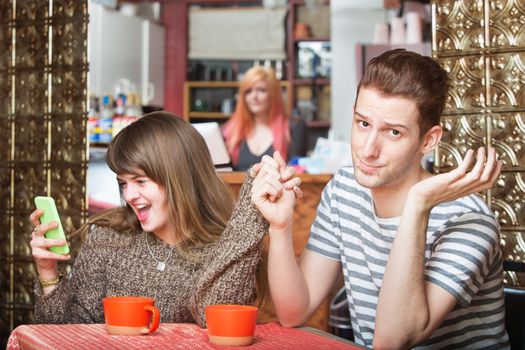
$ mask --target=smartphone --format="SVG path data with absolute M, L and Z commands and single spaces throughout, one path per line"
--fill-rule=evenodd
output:
M 53 197 L 38 196 L 34 199 L 37 209 L 43 210 L 43 214 L 40 218 L 41 223 L 44 224 L 54 221 L 58 223 L 58 227 L 50 230 L 45 233 L 45 238 L 56 239 L 66 239 L 65 235 L 60 219 Z M 65 254 L 69 254 L 70 250 L 67 241 L 65 245 L 59 246 L 55 246 L 48 248 L 52 252 L 65 255 Z

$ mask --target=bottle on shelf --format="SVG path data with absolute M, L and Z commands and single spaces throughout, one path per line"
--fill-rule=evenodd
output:
M 101 117 L 99 121 L 100 132 L 99 137 L 99 142 L 106 143 L 110 142 L 112 139 L 112 120 L 114 111 L 111 99 L 111 96 L 105 94 L 102 98 L 102 104 L 100 113 Z
M 94 95 L 90 95 L 90 105 L 88 115 L 88 123 L 89 143 L 96 143 L 100 142 L 100 128 L 99 124 L 100 116 L 100 98 Z

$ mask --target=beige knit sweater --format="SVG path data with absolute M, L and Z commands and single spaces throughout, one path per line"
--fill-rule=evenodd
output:
M 98 227 L 92 228 L 74 263 L 71 274 L 60 282 L 57 288 L 44 297 L 37 279 L 35 285 L 36 304 L 35 309 L 35 318 L 38 323 L 104 323 L 102 299 L 107 296 L 122 296 L 126 295 L 154 297 L 161 314 L 161 322 L 195 322 L 204 327 L 205 323 L 204 309 L 206 305 L 223 303 L 236 304 L 252 304 L 256 296 L 256 269 L 260 259 L 262 238 L 268 231 L 268 225 L 251 201 L 251 191 L 252 179 L 248 176 L 241 190 L 240 199 L 220 240 L 203 248 L 198 252 L 204 257 L 198 262 L 188 261 L 174 249 L 163 272 L 156 270 L 156 262 L 148 251 L 147 243 L 157 260 L 166 260 L 171 248 L 151 234 L 143 232 L 132 234 L 119 233 L 108 228 Z

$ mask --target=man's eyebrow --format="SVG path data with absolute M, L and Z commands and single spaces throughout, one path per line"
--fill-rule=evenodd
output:
M 407 130 L 408 130 L 408 127 L 406 125 L 395 123 L 393 123 L 385 121 L 384 124 L 390 128 L 397 129 L 401 128 Z M 354 110 L 354 114 L 363 119 L 367 120 L 371 119 L 370 118 Z

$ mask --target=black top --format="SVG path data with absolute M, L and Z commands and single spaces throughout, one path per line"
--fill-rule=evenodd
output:
M 249 148 L 246 139 L 240 144 L 239 153 L 239 161 L 234 170 L 241 171 L 245 171 L 249 169 L 253 164 L 260 162 L 263 156 L 266 155 L 272 156 L 274 152 L 273 144 L 268 147 L 261 155 L 254 155 Z
M 290 119 L 290 126 L 291 142 L 288 148 L 288 160 L 289 160 L 296 156 L 306 156 L 308 137 L 306 124 L 303 119 L 297 116 L 292 116 Z M 273 144 L 264 152 L 260 155 L 254 155 L 250 150 L 245 139 L 244 141 L 240 144 L 239 153 L 239 162 L 233 169 L 237 171 L 244 171 L 248 170 L 250 166 L 259 162 L 264 155 L 272 156 L 274 152 Z

